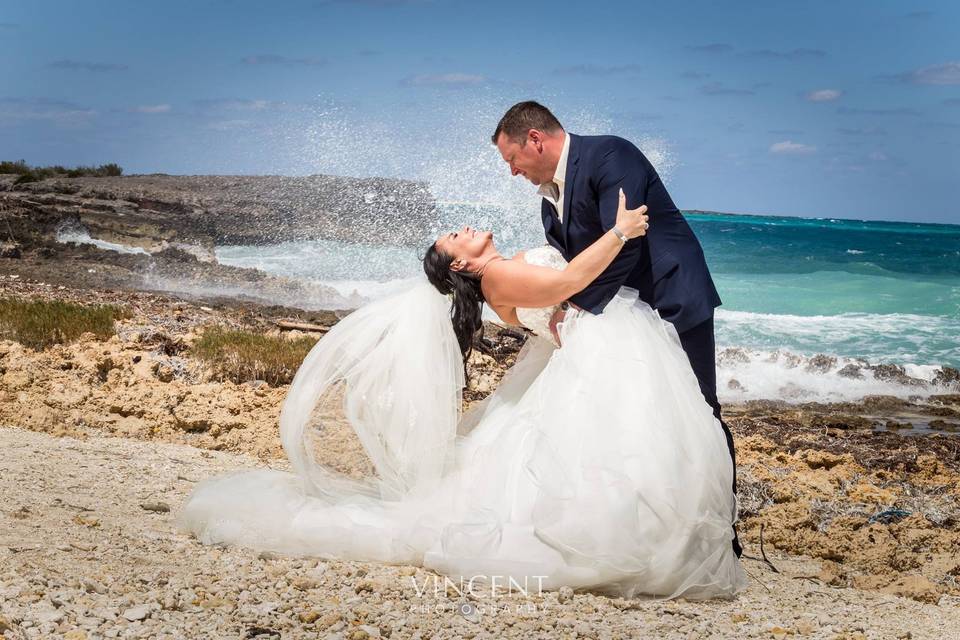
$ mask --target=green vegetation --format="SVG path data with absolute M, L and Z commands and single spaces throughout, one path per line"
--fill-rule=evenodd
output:
M 128 311 L 120 307 L 109 305 L 87 306 L 59 301 L 27 301 L 0 297 L 0 337 L 17 341 L 28 347 L 39 350 L 55 344 L 69 342 L 77 339 L 83 333 L 90 332 L 101 338 L 109 338 L 115 334 L 114 321 L 129 316 Z
M 19 176 L 14 184 L 36 181 L 51 177 L 78 177 L 87 176 L 98 177 L 119 176 L 123 174 L 123 169 L 115 163 L 103 164 L 98 167 L 88 166 L 78 166 L 72 169 L 57 165 L 42 167 L 38 166 L 32 167 L 23 160 L 17 161 L 0 161 L 0 174 L 15 174 Z
M 304 358 L 317 341 L 315 337 L 303 337 L 293 340 L 215 326 L 207 328 L 191 349 L 191 354 L 211 364 L 219 379 L 232 381 L 239 384 L 247 381 L 262 380 L 274 386 L 290 383 Z

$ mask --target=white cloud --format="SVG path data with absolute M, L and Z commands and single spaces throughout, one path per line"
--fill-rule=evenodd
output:
M 45 98 L 0 98 L 0 126 L 11 124 L 20 124 L 25 121 L 48 121 L 59 127 L 68 128 L 79 128 L 87 126 L 98 115 L 97 111 L 68 102 Z
M 282 108 L 284 103 L 258 99 L 251 100 L 245 99 L 218 99 L 214 100 L 200 100 L 194 101 L 195 105 L 204 110 L 215 111 L 220 110 L 243 111 L 261 112 L 271 109 L 278 109 Z
M 879 161 L 885 161 L 889 159 L 887 155 L 879 151 L 875 151 L 868 155 L 870 160 Z
M 814 153 L 817 147 L 795 142 L 788 140 L 786 141 L 778 142 L 771 145 L 769 149 L 769 152 L 777 154 L 792 155 L 805 155 Z
M 69 59 L 61 59 L 48 64 L 47 67 L 56 69 L 72 71 L 106 72 L 119 71 L 123 71 L 128 69 L 127 65 L 116 63 L 106 63 L 85 61 Z
M 813 102 L 827 102 L 836 100 L 843 95 L 843 91 L 834 89 L 821 89 L 819 90 L 815 90 L 810 92 L 805 95 L 806 100 Z
M 897 78 L 904 82 L 908 82 L 913 84 L 930 85 L 960 85 L 960 62 L 955 61 L 937 65 L 932 65 L 898 75 Z
M 208 129 L 220 131 L 228 131 L 247 128 L 253 125 L 252 121 L 241 119 L 233 119 L 231 120 L 227 120 L 212 122 L 207 125 Z
M 171 111 L 171 106 L 168 104 L 159 104 L 155 105 L 142 105 L 135 108 L 134 111 L 138 113 L 149 114 L 167 113 Z

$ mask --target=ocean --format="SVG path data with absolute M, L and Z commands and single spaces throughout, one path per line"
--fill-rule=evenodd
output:
M 877 380 L 870 371 L 860 371 L 860 377 L 839 374 L 849 364 L 900 364 L 909 376 L 929 380 L 941 366 L 960 367 L 960 225 L 947 225 L 742 215 L 697 211 L 684 213 L 703 247 L 723 303 L 717 310 L 718 389 L 725 402 L 777 397 L 796 401 L 826 401 L 856 399 L 868 394 L 883 393 L 904 397 L 918 393 L 918 387 L 893 380 Z M 262 246 L 220 246 L 216 252 L 221 263 L 258 268 L 275 274 L 321 281 L 344 295 L 356 294 L 369 300 L 400 289 L 421 276 L 419 257 L 425 247 L 381 246 L 315 241 Z M 499 249 L 506 254 L 543 243 L 537 210 L 501 210 L 492 206 L 445 202 L 436 232 L 468 222 L 475 227 L 493 229 Z M 323 299 L 308 303 L 322 309 Z

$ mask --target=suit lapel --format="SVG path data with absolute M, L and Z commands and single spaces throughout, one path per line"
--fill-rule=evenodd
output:
M 569 232 L 572 207 L 572 199 L 573 185 L 577 174 L 582 138 L 578 135 L 570 134 L 570 139 L 564 185 L 563 203 L 565 208 L 562 226 L 562 236 L 564 246 L 569 246 Z

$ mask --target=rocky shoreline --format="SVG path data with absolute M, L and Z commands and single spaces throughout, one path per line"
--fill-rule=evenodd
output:
M 37 352 L 11 340 L 0 340 L 0 499 L 0 638 L 191 637 L 365 638 L 370 637 L 633 637 L 639 627 L 663 637 L 747 637 L 902 638 L 951 637 L 946 631 L 960 626 L 960 433 L 960 372 L 943 367 L 936 387 L 920 387 L 894 365 L 869 365 L 871 376 L 891 376 L 918 389 L 913 397 L 868 396 L 860 402 L 791 404 L 774 399 L 724 407 L 737 444 L 741 533 L 752 587 L 734 603 L 668 603 L 622 602 L 588 594 L 550 594 L 525 600 L 535 615 L 463 616 L 453 600 L 441 598 L 443 606 L 412 614 L 395 608 L 411 597 L 404 578 L 427 575 L 421 569 L 261 556 L 244 550 L 205 547 L 173 530 L 172 516 L 194 482 L 209 474 L 249 465 L 285 466 L 277 422 L 287 385 L 222 380 L 189 350 L 207 326 L 219 325 L 280 337 L 319 336 L 345 312 L 306 309 L 306 301 L 333 293 L 252 270 L 221 266 L 174 243 L 208 241 L 189 224 L 168 238 L 154 229 L 137 240 L 154 253 L 127 253 L 57 241 L 56 233 L 67 211 L 39 197 L 50 194 L 41 183 L 31 195 L 0 187 L 0 217 L 8 229 L 0 254 L 0 298 L 119 305 L 128 311 L 111 338 L 84 337 Z M 512 363 L 528 335 L 488 324 L 468 367 L 465 408 L 489 394 Z M 361 448 L 346 432 L 333 435 L 330 449 L 347 453 L 346 471 L 362 475 L 367 470 Z M 133 243 L 133 233 L 109 235 L 108 225 L 80 217 L 105 240 Z M 281 321 L 315 326 L 316 332 L 280 330 Z
M 48 234 L 67 222 L 86 229 L 94 238 L 142 249 L 152 253 L 169 247 L 209 252 L 215 244 L 258 245 L 300 240 L 329 239 L 353 242 L 362 237 L 365 242 L 395 244 L 422 239 L 436 218 L 436 206 L 425 184 L 406 180 L 315 175 L 302 177 L 270 176 L 176 176 L 160 174 L 105 177 L 49 178 L 32 182 L 18 182 L 18 175 L 0 175 L 0 209 L 6 217 L 26 211 L 31 229 Z
M 18 184 L 16 175 L 0 175 L 0 274 L 31 273 L 36 281 L 75 287 L 164 291 L 190 296 L 220 296 L 313 309 L 355 308 L 361 300 L 320 284 L 269 275 L 258 270 L 226 266 L 215 261 L 214 247 L 227 244 L 259 245 L 301 240 L 332 240 L 352 242 L 422 245 L 436 220 L 436 205 L 424 184 L 400 180 L 347 178 L 332 176 L 283 177 L 279 176 L 144 176 L 53 178 Z

